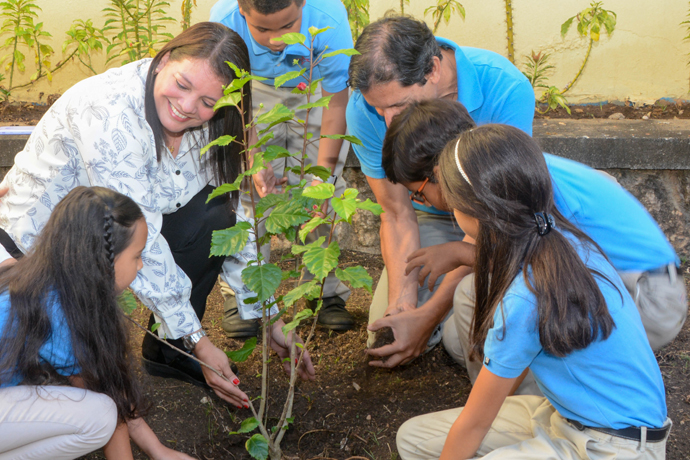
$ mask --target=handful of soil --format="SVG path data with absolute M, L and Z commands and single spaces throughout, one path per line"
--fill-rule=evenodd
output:
M 373 345 L 369 348 L 375 349 L 391 344 L 395 341 L 395 337 L 392 328 L 388 327 L 383 327 L 375 332 L 375 339 Z M 379 359 L 385 363 L 389 356 L 384 356 Z M 367 361 L 369 358 L 367 354 Z

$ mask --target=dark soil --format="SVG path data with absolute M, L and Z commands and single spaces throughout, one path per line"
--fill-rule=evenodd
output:
M 471 389 L 466 371 L 454 362 L 440 346 L 405 366 L 390 371 L 369 368 L 363 355 L 367 337 L 366 325 L 371 294 L 362 289 L 356 289 L 348 301 L 348 307 L 358 322 L 354 330 L 339 334 L 317 328 L 310 350 L 318 374 L 315 382 L 299 382 L 296 392 L 294 411 L 295 421 L 282 441 L 283 455 L 290 459 L 345 459 L 356 457 L 372 460 L 396 460 L 398 456 L 395 443 L 396 432 L 401 423 L 414 416 L 464 405 Z M 146 419 L 161 440 L 169 446 L 200 459 L 250 459 L 243 445 L 250 435 L 228 435 L 239 428 L 241 421 L 251 416 L 250 410 L 239 410 L 226 404 L 209 391 L 178 381 L 142 375 L 153 408 Z M 668 460 L 690 459 L 690 321 L 673 343 L 656 354 L 666 383 L 668 411 L 674 425 L 667 446 Z M 223 300 L 216 288 L 211 294 L 203 324 L 212 341 L 223 349 L 239 349 L 243 342 L 226 338 L 220 326 Z M 260 394 L 260 356 L 256 351 L 247 362 L 238 364 L 241 386 L 252 398 Z M 272 418 L 282 408 L 287 378 L 275 359 L 270 366 L 271 392 L 268 399 Z M 377 282 L 382 266 L 381 257 L 343 250 L 343 264 L 364 266 Z M 148 311 L 142 308 L 134 314 L 141 323 L 148 318 Z M 139 353 L 140 331 L 134 330 L 135 353 Z M 100 451 L 83 458 L 103 459 Z M 146 459 L 145 455 L 135 449 L 135 459 Z M 690 263 L 685 262 L 683 271 L 687 274 Z M 274 250 L 275 259 L 283 254 Z
M 637 105 L 630 103 L 622 105 L 606 103 L 602 104 L 572 105 L 570 115 L 565 109 L 560 108 L 543 113 L 535 112 L 535 118 L 542 119 L 560 118 L 579 119 L 607 118 L 615 114 L 622 114 L 627 119 L 667 119 L 690 119 L 690 103 L 684 102 L 672 102 L 665 100 L 659 100 L 653 105 Z M 61 95 L 57 94 L 51 94 L 45 98 L 45 102 L 38 103 L 18 102 L 0 102 L 0 122 L 4 125 L 35 125 L 52 104 Z

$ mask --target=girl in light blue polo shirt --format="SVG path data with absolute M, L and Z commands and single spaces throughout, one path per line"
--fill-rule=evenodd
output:
M 540 148 L 530 137 L 518 129 L 503 125 L 487 125 L 465 132 L 444 149 L 437 170 L 443 193 L 461 228 L 477 242 L 473 261 L 475 272 L 476 301 L 471 339 L 472 359 L 482 359 L 483 365 L 465 407 L 417 417 L 406 422 L 397 433 L 398 450 L 403 459 L 440 458 L 444 460 L 475 457 L 516 459 L 565 458 L 665 459 L 665 446 L 671 422 L 667 419 L 664 388 L 661 374 L 645 333 L 637 308 L 618 275 L 597 244 L 561 215 L 554 203 L 551 178 Z M 511 396 L 530 369 L 544 396 Z

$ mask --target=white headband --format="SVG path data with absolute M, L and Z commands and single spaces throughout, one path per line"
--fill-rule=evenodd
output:
M 464 171 L 461 165 L 459 158 L 458 151 L 458 147 L 460 139 L 457 140 L 455 147 L 455 161 L 458 169 L 462 176 L 471 187 L 472 185 L 468 177 Z

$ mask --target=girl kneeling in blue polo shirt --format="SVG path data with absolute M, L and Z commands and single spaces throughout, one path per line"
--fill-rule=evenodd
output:
M 473 359 L 483 359 L 483 365 L 465 407 L 417 417 L 406 422 L 397 433 L 398 450 L 403 459 L 429 458 L 454 459 L 475 457 L 517 459 L 560 458 L 663 459 L 671 423 L 667 416 L 662 376 L 645 334 L 637 308 L 618 275 L 597 244 L 561 215 L 555 206 L 550 175 L 540 148 L 530 137 L 518 129 L 503 125 L 487 125 L 465 132 L 443 150 L 437 170 L 443 193 L 462 230 L 476 240 L 475 271 L 476 302 L 471 339 Z M 530 369 L 544 396 L 510 396 L 523 379 Z

